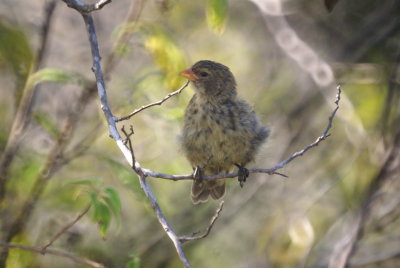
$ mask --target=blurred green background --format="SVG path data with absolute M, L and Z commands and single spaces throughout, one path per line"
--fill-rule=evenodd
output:
M 208 238 L 185 244 L 184 248 L 193 267 L 333 267 L 400 267 L 400 181 L 400 113 L 399 109 L 400 5 L 399 0 L 344 0 L 334 1 L 312 0 L 219 0 L 197 1 L 161 0 L 118 0 L 109 4 L 94 14 L 107 84 L 110 105 L 116 117 L 125 115 L 141 106 L 161 99 L 186 82 L 177 73 L 203 58 L 229 65 L 237 80 L 239 95 L 251 103 L 265 125 L 272 129 L 272 135 L 252 167 L 271 167 L 312 142 L 323 132 L 333 109 L 337 83 L 342 85 L 342 101 L 329 138 L 281 170 L 290 178 L 253 173 L 242 190 L 234 179 L 229 182 L 223 210 Z M 134 175 L 110 136 L 96 95 L 89 43 L 81 16 L 61 1 L 43 1 L 1 0 L 0 5 L 0 82 L 1 86 L 0 127 L 0 241 L 40 247 L 91 203 L 91 210 L 51 246 L 100 262 L 110 267 L 182 267 L 172 244 L 158 222 Z M 190 86 L 162 105 L 144 111 L 128 121 L 118 123 L 134 129 L 133 144 L 137 158 L 145 168 L 171 174 L 188 174 L 192 169 L 183 156 L 178 143 L 184 110 L 194 91 Z M 194 206 L 190 200 L 190 181 L 178 182 L 149 178 L 150 183 L 167 218 L 179 235 L 188 235 L 206 228 L 218 205 L 214 201 Z M 63 258 L 14 249 L 0 259 L 0 267 L 84 267 Z M 335 5 L 330 13 L 326 3 Z

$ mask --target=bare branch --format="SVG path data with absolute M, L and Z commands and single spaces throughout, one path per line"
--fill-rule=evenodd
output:
M 122 130 L 126 138 L 126 143 L 127 143 L 132 156 L 132 168 L 139 176 L 140 185 L 146 196 L 150 202 L 158 220 L 166 233 L 170 237 L 183 264 L 185 268 L 192 268 L 184 252 L 182 247 L 182 243 L 169 224 L 157 202 L 156 198 L 152 192 L 151 189 L 146 180 L 147 176 L 142 168 L 138 168 L 135 164 L 135 160 L 131 138 L 133 130 L 131 125 L 131 132 L 127 133 L 123 126 Z
M 219 206 L 210 222 L 210 223 L 205 232 L 203 235 L 195 236 L 183 236 L 179 237 L 180 242 L 183 243 L 184 243 L 188 241 L 199 240 L 204 238 L 208 236 L 214 224 L 218 218 L 223 208 L 224 202 L 223 200 L 222 202 L 220 202 Z
M 149 177 L 157 178 L 176 181 L 181 180 L 193 180 L 193 174 L 179 175 L 175 175 L 167 174 L 143 168 L 142 167 L 142 171 Z M 247 170 L 250 172 L 248 173 L 266 173 L 270 175 L 279 175 L 285 178 L 289 176 L 275 171 L 274 168 L 267 169 L 257 168 L 251 168 Z M 225 179 L 238 177 L 239 173 L 237 172 L 233 172 L 235 173 L 221 174 L 203 176 L 202 179 L 207 180 Z
M 93 19 L 90 15 L 81 13 L 84 19 L 89 37 L 89 40 L 91 48 L 93 61 L 93 65 L 92 69 L 95 74 L 101 106 L 108 123 L 110 136 L 115 140 L 119 148 L 124 155 L 126 159 L 130 164 L 132 168 L 139 176 L 140 185 L 151 203 L 153 209 L 160 223 L 173 243 L 180 258 L 185 268 L 192 268 L 183 250 L 182 245 L 177 236 L 169 225 L 160 208 L 153 193 L 146 180 L 146 176 L 143 172 L 139 164 L 135 159 L 131 142 L 130 143 L 129 134 L 127 136 L 129 148 L 125 144 L 120 135 L 116 126 L 116 119 L 113 115 L 108 104 L 107 93 L 100 62 L 101 59 Z
M 125 127 L 124 125 L 121 129 L 121 130 L 124 134 L 126 138 L 124 143 L 125 145 L 128 144 L 128 147 L 131 153 L 132 159 L 132 165 L 131 167 L 138 173 L 140 172 L 134 168 L 136 168 L 135 162 L 136 162 L 134 153 L 133 148 L 132 142 L 130 137 L 134 134 L 133 128 L 134 127 L 130 126 L 130 133 L 127 133 L 124 127 Z M 142 171 L 141 173 L 143 173 Z
M 70 228 L 80 220 L 89 210 L 91 206 L 92 205 L 88 205 L 84 210 L 84 211 L 79 214 L 73 221 L 69 223 L 58 232 L 51 238 L 47 244 L 42 247 L 42 254 L 45 254 L 45 252 L 49 246 L 51 246 L 54 242 L 55 241 Z
M 335 102 L 336 106 L 330 115 L 328 119 L 328 124 L 321 136 L 320 136 L 312 143 L 308 145 L 301 150 L 293 154 L 285 160 L 279 163 L 271 168 L 254 168 L 248 169 L 250 173 L 266 173 L 270 175 L 279 175 L 284 177 L 288 177 L 286 175 L 281 173 L 277 172 L 277 170 L 281 169 L 296 158 L 303 155 L 306 152 L 312 148 L 318 146 L 320 142 L 321 142 L 330 136 L 329 131 L 332 128 L 333 120 L 339 107 L 340 98 L 341 94 L 341 87 L 339 84 L 337 87 L 338 93 L 337 93 Z M 193 180 L 193 174 L 181 175 L 172 175 L 158 172 L 142 168 L 142 171 L 149 177 L 159 178 L 164 179 L 177 181 L 178 180 Z M 238 176 L 238 172 L 233 173 L 204 176 L 203 179 L 208 180 L 234 178 Z
M 87 14 L 94 11 L 98 10 L 105 6 L 107 4 L 111 2 L 111 0 L 100 0 L 93 4 L 86 4 L 83 2 L 79 0 L 63 0 L 67 5 L 67 6 L 76 10 L 82 14 L 86 13 Z
M 147 182 L 145 175 L 141 175 L 139 179 L 141 187 L 151 204 L 152 208 L 156 215 L 159 222 L 170 239 L 173 243 L 175 247 L 179 257 L 184 265 L 185 268 L 190 268 L 192 267 L 187 258 L 183 250 L 182 243 L 179 238 L 173 230 L 166 219 L 162 211 L 157 202 L 156 198 L 152 192 Z
M 282 168 L 290 162 L 296 158 L 303 155 L 305 152 L 314 147 L 318 146 L 320 142 L 324 140 L 331 135 L 328 133 L 332 126 L 334 117 L 335 117 L 336 113 L 339 108 L 340 97 L 341 91 L 341 87 L 339 84 L 337 87 L 338 93 L 337 93 L 335 102 L 336 106 L 335 108 L 328 119 L 328 124 L 322 135 L 317 138 L 316 141 L 308 145 L 301 150 L 291 155 L 290 157 L 276 165 L 270 170 L 277 170 Z
M 71 260 L 77 263 L 83 264 L 90 267 L 97 268 L 106 268 L 106 266 L 100 263 L 84 258 L 75 255 L 68 252 L 61 251 L 52 249 L 45 249 L 43 252 L 42 248 L 32 247 L 23 245 L 8 243 L 0 242 L 0 247 L 9 248 L 7 249 L 13 248 L 25 250 L 42 254 L 44 255 L 47 254 L 63 257 Z
M 39 85 L 33 86 L 25 81 L 23 82 L 25 84 L 22 90 L 22 96 L 16 104 L 18 107 L 8 137 L 7 142 L 2 152 L 0 159 L 0 202 L 5 197 L 6 189 L 6 185 L 9 178 L 8 175 L 9 169 L 16 155 L 19 150 L 22 136 L 26 133 L 25 129 L 27 128 L 31 119 L 31 115 L 32 107 Z M 44 55 L 48 48 L 48 42 L 50 29 L 52 20 L 54 17 L 54 12 L 57 1 L 53 0 L 45 6 L 45 18 L 41 26 L 42 31 L 38 48 L 36 61 L 30 73 L 36 72 L 43 64 Z
M 166 95 L 162 100 L 146 105 L 139 108 L 130 113 L 129 115 L 121 117 L 116 119 L 116 123 L 117 122 L 129 119 L 136 114 L 140 112 L 145 109 L 152 107 L 152 106 L 161 105 L 167 100 L 173 96 L 174 96 L 181 93 L 182 90 L 187 87 L 190 81 L 188 80 L 182 87 L 175 91 Z

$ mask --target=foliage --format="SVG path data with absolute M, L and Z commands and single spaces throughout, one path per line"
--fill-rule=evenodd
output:
M 228 0 L 208 0 L 207 5 L 207 13 L 206 11 L 207 18 L 207 22 L 210 28 L 214 31 L 219 34 L 222 34 L 224 30 L 228 15 Z
M 3 21 L 0 20 L 0 68 L 7 68 L 11 69 L 16 78 L 15 97 L 17 103 L 18 103 L 22 93 L 22 89 L 29 74 L 33 61 L 34 56 L 31 47 L 30 43 L 27 36 L 19 29 L 15 27 L 12 27 Z
M 146 30 L 146 39 L 144 45 L 149 51 L 152 55 L 155 63 L 165 75 L 166 86 L 171 89 L 175 89 L 179 87 L 182 83 L 183 79 L 176 75 L 178 73 L 184 69 L 187 65 L 184 55 L 181 49 L 176 45 L 168 34 L 159 26 L 155 24 L 147 25 Z
M 96 13 L 96 23 L 107 83 L 110 105 L 115 117 L 160 99 L 185 83 L 178 74 L 197 60 L 206 59 L 224 62 L 236 76 L 238 94 L 253 104 L 262 121 L 273 129 L 272 136 L 253 165 L 267 168 L 313 141 L 326 126 L 337 82 L 342 84 L 343 98 L 329 138 L 316 149 L 291 163 L 283 172 L 289 176 L 288 180 L 266 175 L 252 175 L 242 190 L 234 179 L 230 181 L 225 198 L 225 207 L 207 239 L 185 244 L 185 251 L 195 267 L 324 267 L 340 259 L 335 253 L 351 252 L 348 267 L 397 267 L 399 253 L 395 238 L 399 236 L 399 141 L 399 61 L 399 1 L 387 0 L 378 3 L 372 0 L 279 2 L 283 16 L 278 16 L 272 3 L 263 14 L 256 1 L 134 1 L 135 5 L 128 8 L 132 1 L 114 1 Z M 37 90 L 28 110 L 27 123 L 16 143 L 15 155 L 9 166 L 5 196 L 0 202 L 0 242 L 6 235 L 5 230 L 12 225 L 27 201 L 34 199 L 25 226 L 12 242 L 39 247 L 74 218 L 83 205 L 90 205 L 90 211 L 56 241 L 53 246 L 114 267 L 176 267 L 180 264 L 173 247 L 154 217 L 136 176 L 110 140 L 98 103 L 87 40 L 82 23 L 76 23 L 76 13 L 60 2 L 51 24 L 43 68 L 36 70 L 36 52 L 41 46 L 42 1 L 34 1 L 28 5 L 14 5 L 14 1 L 0 2 L 0 80 L 2 85 L 0 103 L 0 149 L 1 155 L 14 137 L 9 137 L 23 88 Z M 192 170 L 178 146 L 183 112 L 194 91 L 189 87 L 162 105 L 144 111 L 118 125 L 132 125 L 135 132 L 132 138 L 135 154 L 145 168 L 172 174 L 189 174 Z M 193 206 L 189 200 L 190 182 L 177 182 L 148 178 L 160 204 L 176 233 L 184 235 L 204 230 L 217 207 L 214 202 Z M 11 249 L 7 267 L 53 267 L 51 257 Z M 323 61 L 335 75 L 335 80 L 327 87 L 319 87 L 312 78 L 320 75 L 318 67 Z M 57 256 L 57 268 L 71 267 L 71 261 Z M 34 189 L 44 185 L 45 191 L 33 197 Z M 354 252 L 342 245 L 350 245 L 354 238 Z M 300 51 L 303 44 L 308 45 L 308 51 Z M 301 52 L 297 58 L 287 53 Z M 290 27 L 279 33 L 281 25 Z M 155 5 L 167 7 L 159 11 Z M 0 167 L 8 160 L 2 158 Z M 46 225 L 54 228 L 47 232 Z

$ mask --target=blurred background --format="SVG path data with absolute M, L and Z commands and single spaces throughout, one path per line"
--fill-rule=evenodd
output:
M 271 167 L 314 141 L 325 129 L 334 106 L 337 83 L 342 85 L 342 100 L 328 139 L 281 170 L 288 178 L 253 173 L 242 189 L 234 178 L 229 180 L 224 209 L 207 239 L 186 243 L 184 248 L 193 267 L 335 267 L 400 267 L 400 112 L 399 108 L 400 4 L 399 0 L 254 0 L 250 1 L 230 0 L 187 1 L 171 0 L 118 0 L 94 13 L 110 105 L 116 117 L 125 115 L 141 106 L 161 99 L 185 83 L 178 73 L 203 58 L 229 65 L 237 80 L 239 95 L 251 103 L 264 124 L 272 128 L 272 135 L 251 167 Z M 43 1 L 1 0 L 0 5 L 0 125 L 0 241 L 40 247 L 90 205 L 90 210 L 51 246 L 104 264 L 108 267 L 182 267 L 172 244 L 158 222 L 134 175 L 110 136 L 98 100 L 86 30 L 81 16 L 61 1 Z M 144 111 L 118 126 L 133 126 L 135 133 L 132 140 L 137 158 L 145 168 L 171 174 L 188 174 L 192 169 L 182 154 L 177 141 L 183 122 L 184 109 L 194 92 L 190 86 L 162 105 Z M 188 235 L 206 228 L 219 203 L 214 201 L 194 206 L 190 199 L 190 181 L 171 181 L 149 178 L 150 183 L 167 218 L 179 235 Z M 56 267 L 82 267 L 68 259 L 14 249 L 1 254 L 0 267 Z

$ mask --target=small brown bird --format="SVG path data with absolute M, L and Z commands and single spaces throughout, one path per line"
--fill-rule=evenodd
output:
M 202 175 L 208 175 L 225 174 L 231 172 L 236 165 L 239 169 L 239 180 L 241 187 L 250 173 L 244 166 L 254 159 L 260 145 L 268 138 L 270 130 L 261 125 L 251 106 L 246 102 L 237 96 L 235 79 L 229 68 L 219 63 L 207 60 L 201 60 L 188 69 L 179 74 L 192 81 L 195 87 L 195 93 L 187 107 L 185 113 L 182 137 L 182 146 L 185 154 L 195 171 L 195 179 L 192 186 L 191 195 L 193 203 L 206 202 L 209 196 L 216 200 L 221 198 L 225 192 L 225 180 L 203 180 Z

